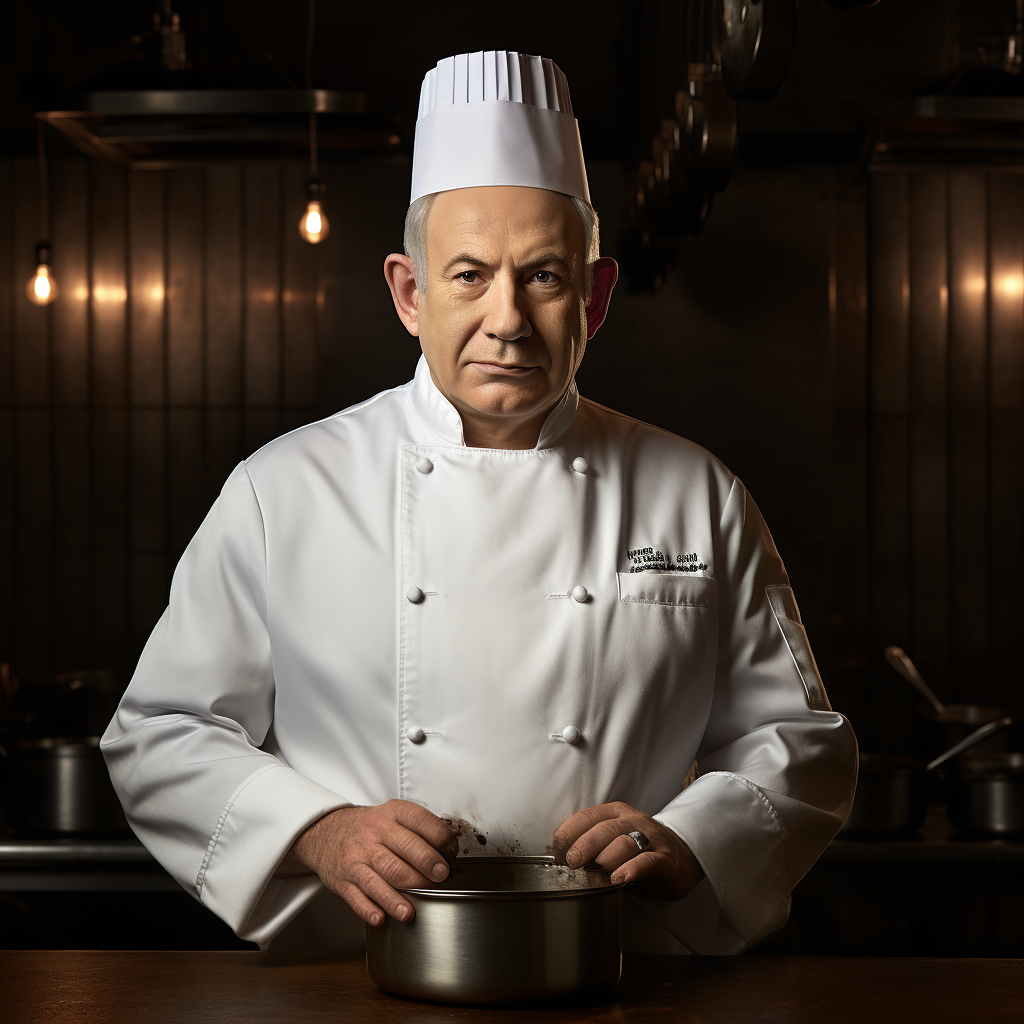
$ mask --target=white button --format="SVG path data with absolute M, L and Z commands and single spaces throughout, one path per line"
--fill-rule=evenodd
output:
M 416 461 L 415 468 L 422 474 L 429 474 L 434 467 L 432 461 L 426 457 L 422 457 Z
M 561 734 L 562 738 L 566 743 L 573 744 L 577 743 L 580 738 L 580 732 L 575 726 L 568 726 L 563 729 Z
M 580 474 L 585 474 L 588 469 L 588 463 L 586 459 L 582 457 L 578 457 L 572 462 L 572 467 L 574 471 Z
M 424 597 L 423 591 L 418 587 L 411 587 L 407 593 L 407 599 L 412 603 L 418 603 L 422 601 Z
M 413 743 L 418 744 L 423 742 L 426 737 L 423 729 L 418 727 L 409 727 L 406 734 L 408 739 Z
M 584 586 L 580 585 L 574 588 L 571 593 L 572 598 L 577 602 L 582 603 L 586 602 L 588 599 L 588 591 Z

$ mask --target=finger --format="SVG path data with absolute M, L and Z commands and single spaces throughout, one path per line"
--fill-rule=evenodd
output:
M 397 801 L 393 802 L 395 820 L 408 829 L 416 833 L 437 850 L 449 844 L 456 838 L 451 828 L 440 818 L 420 805 L 407 801 Z
M 449 870 L 449 864 L 441 854 L 418 834 L 397 823 L 384 832 L 383 841 L 385 847 L 421 876 L 421 881 L 407 884 L 424 884 L 429 885 L 431 881 L 440 881 L 447 877 Z
M 586 808 L 574 814 L 555 830 L 553 837 L 553 847 L 557 858 L 563 857 L 565 853 L 578 839 L 601 821 L 617 818 L 620 812 L 626 805 L 618 803 L 611 803 Z
M 413 918 L 413 909 L 406 899 L 367 864 L 358 864 L 351 873 L 351 879 L 368 898 L 373 901 L 389 915 L 399 921 L 406 922 Z
M 358 886 L 348 881 L 342 881 L 334 891 L 340 896 L 365 923 L 374 926 L 380 926 L 384 920 L 384 912 L 360 890 Z
M 636 842 L 628 835 L 620 835 L 609 843 L 593 860 L 602 870 L 613 871 L 628 861 L 637 857 L 641 852 Z
M 404 860 L 396 855 L 385 845 L 375 844 L 369 852 L 368 863 L 387 883 L 397 888 L 429 888 L 431 884 L 429 880 Z
M 671 867 L 669 860 L 664 854 L 652 851 L 647 851 L 629 859 L 613 871 L 611 878 L 612 883 L 627 882 L 634 882 L 653 877 L 659 877 L 669 871 Z
M 591 862 L 615 840 L 637 826 L 629 820 L 618 817 L 600 822 L 574 842 L 571 848 L 566 851 L 566 863 L 573 867 Z

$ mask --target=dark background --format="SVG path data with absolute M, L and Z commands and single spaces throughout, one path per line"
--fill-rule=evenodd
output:
M 39 231 L 35 109 L 60 109 L 79 88 L 117 84 L 138 60 L 155 3 L 49 3 L 7 8 L 0 87 L 0 655 L 26 680 L 73 668 L 111 669 L 123 685 L 165 601 L 170 571 L 232 465 L 278 432 L 407 380 L 418 352 L 394 316 L 380 269 L 384 255 L 399 248 L 410 171 L 407 154 L 375 150 L 321 153 L 333 234 L 315 249 L 297 239 L 306 158 L 275 151 L 273 159 L 221 159 L 188 169 L 132 171 L 81 155 L 60 133 L 47 129 L 55 271 L 63 299 L 37 310 L 22 297 Z M 1012 702 L 1019 673 L 1008 636 L 994 635 L 990 608 L 1010 624 L 1020 611 L 1021 544 L 1008 536 L 996 553 L 992 536 L 1002 462 L 991 463 L 988 392 L 975 402 L 983 437 L 961 460 L 982 464 L 980 506 L 956 518 L 955 436 L 945 438 L 947 469 L 916 485 L 910 460 L 913 406 L 897 404 L 903 467 L 887 465 L 873 423 L 868 234 L 873 101 L 947 90 L 986 31 L 1004 26 L 1012 5 L 904 0 L 846 12 L 809 0 L 801 8 L 795 56 L 782 95 L 772 103 L 740 103 L 738 164 L 699 238 L 684 241 L 660 289 L 630 293 L 628 271 L 579 374 L 581 393 L 704 444 L 740 475 L 761 507 L 789 569 L 830 694 L 869 745 L 901 746 L 914 697 L 880 661 L 885 643 L 904 645 L 946 699 Z M 605 2 L 523 11 L 486 6 L 453 13 L 437 5 L 319 3 L 313 49 L 314 85 L 367 92 L 372 108 L 412 125 L 422 74 L 443 54 L 497 46 L 550 55 L 569 76 L 606 253 L 616 256 L 630 176 L 686 78 L 677 4 Z M 236 82 L 304 83 L 306 5 L 178 3 L 190 61 Z M 896 387 L 909 395 L 914 372 L 904 337 Z M 863 386 L 837 401 L 836 367 L 842 384 Z M 953 410 L 944 393 L 932 415 Z
M 1024 185 L 1020 123 L 1004 124 L 995 142 L 946 123 L 942 152 L 886 161 L 881 103 L 933 94 L 1020 95 L 1020 75 L 978 71 L 987 47 L 997 49 L 1015 5 L 999 0 L 885 0 L 871 9 L 842 11 L 804 0 L 790 76 L 772 103 L 740 102 L 737 165 L 700 235 L 681 242 L 657 289 L 629 266 L 578 376 L 581 394 L 697 441 L 738 473 L 760 506 L 788 568 L 833 706 L 850 716 L 864 749 L 913 752 L 915 695 L 882 661 L 885 644 L 903 645 L 943 699 L 1019 706 L 1024 424 Z M 0 656 L 28 686 L 62 670 L 108 669 L 122 687 L 165 603 L 172 569 L 233 465 L 275 435 L 409 379 L 419 351 L 395 316 L 380 267 L 400 245 L 411 171 L 404 147 L 321 152 L 332 234 L 316 248 L 298 239 L 307 161 L 303 151 L 230 155 L 184 168 L 133 170 L 84 156 L 54 130 L 46 130 L 56 303 L 38 310 L 24 298 L 40 228 L 35 109 L 58 109 L 81 86 L 110 84 L 137 60 L 156 3 L 7 5 L 0 25 Z M 686 59 L 677 33 L 680 4 L 601 1 L 540 6 L 319 2 L 313 56 L 315 86 L 367 92 L 372 110 L 407 128 L 414 120 L 421 76 L 444 55 L 495 47 L 551 56 L 568 76 L 606 253 L 618 257 L 636 168 L 685 81 Z M 190 61 L 237 81 L 303 85 L 305 73 L 305 4 L 179 1 Z

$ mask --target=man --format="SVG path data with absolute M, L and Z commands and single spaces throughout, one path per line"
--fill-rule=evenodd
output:
M 573 865 L 592 861 L 636 885 L 630 934 L 649 951 L 737 952 L 786 920 L 790 891 L 843 822 L 852 798 L 857 750 L 849 724 L 828 705 L 783 567 L 762 519 L 736 477 L 692 443 L 580 399 L 573 381 L 587 342 L 604 319 L 616 277 L 615 261 L 600 257 L 580 144 L 564 78 L 550 60 L 495 51 L 448 58 L 427 74 L 421 96 L 405 254 L 388 256 L 384 269 L 399 317 L 424 352 L 412 382 L 274 441 L 237 467 L 180 562 L 169 600 L 102 746 L 132 827 L 168 870 L 243 936 L 266 945 L 326 887 L 370 925 L 413 915 L 399 890 L 444 880 L 452 852 L 555 854 Z M 305 914 L 330 930 L 342 916 L 321 897 Z

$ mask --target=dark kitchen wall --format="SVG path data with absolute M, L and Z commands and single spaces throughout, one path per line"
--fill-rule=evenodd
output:
M 298 238 L 304 163 L 226 163 L 190 170 L 130 171 L 74 157 L 51 162 L 52 243 L 59 298 L 51 307 L 36 309 L 25 298 L 37 223 L 38 181 L 34 161 L 0 162 L 0 592 L 0 655 L 26 676 L 79 667 L 109 667 L 125 680 L 165 603 L 172 568 L 233 465 L 274 435 L 409 379 L 419 350 L 396 318 L 381 271 L 384 256 L 399 246 L 410 172 L 403 159 L 334 161 L 326 166 L 332 235 L 316 248 Z M 656 296 L 617 291 L 608 321 L 592 342 L 578 380 L 584 395 L 695 439 L 740 474 L 762 508 L 785 557 L 826 672 L 828 660 L 829 391 L 828 281 L 831 170 L 818 168 L 739 169 L 700 239 L 684 244 L 678 265 Z M 604 251 L 614 254 L 623 179 L 619 162 L 593 161 L 590 168 L 595 205 L 604 218 Z
M 906 724 L 919 698 L 880 662 L 888 643 L 904 647 L 944 702 L 988 703 L 1015 711 L 1021 704 L 1020 625 L 1024 617 L 1024 376 L 1024 176 L 1017 167 L 880 170 L 855 187 L 837 192 L 836 334 L 834 477 L 833 678 L 860 714 L 863 736 L 892 751 L 906 746 Z

